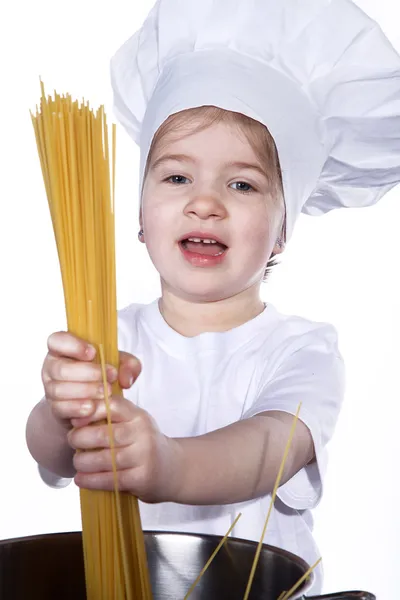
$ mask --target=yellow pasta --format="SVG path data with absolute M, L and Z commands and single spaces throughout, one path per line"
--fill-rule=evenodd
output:
M 103 367 L 103 378 L 105 364 L 118 365 L 114 217 L 115 157 L 115 124 L 112 128 L 112 149 L 110 158 L 108 126 L 103 106 L 94 112 L 87 103 L 72 101 L 71 95 L 46 97 L 44 87 L 41 82 L 42 95 L 39 109 L 31 115 L 55 237 L 62 277 L 68 328 L 70 332 L 90 342 L 98 349 L 97 356 Z M 130 494 L 120 493 L 117 488 L 112 492 L 81 490 L 80 494 L 87 600 L 150 600 L 151 592 L 144 541 L 137 499 Z M 119 386 L 114 383 L 113 394 L 122 395 Z M 114 477 L 117 484 L 116 472 L 114 463 Z
M 184 600 L 188 600 L 188 599 L 201 579 L 220 550 L 227 540 L 232 530 L 233 530 L 242 514 L 240 512 L 225 535 L 221 540 L 217 547 L 212 554 L 198 576 L 194 582 L 189 589 L 184 598 Z
M 293 422 L 280 466 L 271 497 L 270 505 L 262 533 L 256 552 L 249 578 L 244 597 L 244 600 L 247 600 L 249 596 L 254 578 L 255 573 L 262 547 L 263 541 L 265 537 L 267 527 L 272 510 L 283 473 L 286 461 L 289 453 L 296 427 L 300 410 L 302 405 L 300 402 L 295 416 Z
M 261 552 L 262 546 L 269 520 L 283 473 L 286 462 L 293 439 L 301 407 L 302 403 L 299 403 L 292 425 L 282 459 L 275 482 L 268 511 L 260 540 L 258 545 L 245 592 L 244 600 L 248 598 L 250 593 L 256 569 Z M 184 600 L 187 600 L 219 551 L 228 538 L 229 535 L 233 529 L 242 513 L 240 513 L 235 520 L 209 559 L 199 575 L 185 596 Z M 306 579 L 319 563 L 322 559 L 319 559 L 299 580 L 288 592 L 284 591 L 280 594 L 278 600 L 287 600 L 290 596 L 301 584 Z
M 312 572 L 318 565 L 322 560 L 322 558 L 319 558 L 303 575 L 293 586 L 288 592 L 282 592 L 278 598 L 278 600 L 289 600 L 291 596 L 305 580 L 309 577 Z

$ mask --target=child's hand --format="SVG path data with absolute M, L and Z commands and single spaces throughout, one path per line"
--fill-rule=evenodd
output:
M 58 332 L 50 336 L 48 340 L 48 353 L 43 364 L 42 375 L 46 398 L 51 403 L 52 411 L 56 419 L 68 429 L 72 427 L 85 425 L 89 422 L 96 409 L 96 404 L 104 398 L 104 392 L 100 365 L 93 362 L 96 352 L 91 345 L 67 332 Z M 141 370 L 140 362 L 130 354 L 120 352 L 120 361 L 119 370 L 112 366 L 107 366 L 108 393 L 111 394 L 111 384 L 118 379 L 121 388 L 126 389 L 130 387 L 138 376 Z
M 120 491 L 128 491 L 146 502 L 158 502 L 172 500 L 175 494 L 178 471 L 177 465 L 179 454 L 178 447 L 174 440 L 165 436 L 160 432 L 151 416 L 146 412 L 122 397 L 113 397 L 110 402 L 118 485 Z M 95 423 L 78 428 L 68 432 L 68 441 L 72 448 L 86 451 L 76 453 L 74 457 L 74 466 L 77 472 L 75 483 L 80 487 L 90 489 L 114 490 L 114 481 L 108 424 L 95 424 L 106 417 L 105 401 L 100 401 L 91 419 Z

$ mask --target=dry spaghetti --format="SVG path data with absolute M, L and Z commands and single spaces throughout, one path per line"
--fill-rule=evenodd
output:
M 115 124 L 112 128 L 112 155 L 110 159 L 108 126 L 103 106 L 94 112 L 86 102 L 71 101 L 71 95 L 46 97 L 44 87 L 41 82 L 42 95 L 40 105 L 32 119 L 55 237 L 61 271 L 68 327 L 69 331 L 97 347 L 104 374 L 105 363 L 118 366 L 116 290 L 114 212 L 115 151 Z M 87 600 L 150 600 L 151 594 L 144 540 L 137 499 L 129 494 L 119 493 L 117 487 L 114 492 L 80 490 Z M 121 395 L 121 388 L 114 383 L 113 394 Z M 112 162 L 112 177 L 109 171 Z M 117 481 L 114 463 L 114 476 Z
M 289 600 L 291 596 L 300 586 L 304 581 L 306 581 L 314 570 L 322 560 L 322 558 L 319 558 L 299 579 L 292 587 L 289 591 L 283 591 L 280 595 L 277 600 Z
M 184 598 L 184 600 L 188 600 L 188 599 L 203 576 L 216 556 L 227 540 L 232 530 L 233 530 L 242 514 L 239 513 L 225 535 L 221 540 L 217 547 L 212 554 L 198 576 L 194 582 L 189 589 Z
M 259 559 L 269 520 L 281 480 L 288 455 L 291 447 L 301 407 L 302 403 L 300 403 L 295 414 L 278 472 L 271 497 L 270 505 L 263 528 L 261 537 L 257 547 L 252 567 L 245 592 L 244 600 L 248 600 L 254 578 L 255 573 Z M 205 572 L 227 539 L 242 513 L 240 513 L 211 556 L 195 581 L 185 596 L 184 600 L 187 600 Z M 320 558 L 299 580 L 288 592 L 283 591 L 277 600 L 287 600 L 290 596 L 307 578 L 319 563 L 321 560 Z
M 247 587 L 244 596 L 244 600 L 247 600 L 249 596 L 259 558 L 261 551 L 263 542 L 266 532 L 267 527 L 272 510 L 283 473 L 285 465 L 289 452 L 291 446 L 301 407 L 301 403 L 300 403 L 296 412 L 285 449 L 272 494 L 269 508 L 260 540 L 258 545 L 253 564 L 250 574 Z

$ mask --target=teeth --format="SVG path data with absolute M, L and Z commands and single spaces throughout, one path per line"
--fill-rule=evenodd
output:
M 210 239 L 191 238 L 190 238 L 188 238 L 188 241 L 193 242 L 199 243 L 201 242 L 211 244 L 215 244 L 217 243 L 216 240 Z

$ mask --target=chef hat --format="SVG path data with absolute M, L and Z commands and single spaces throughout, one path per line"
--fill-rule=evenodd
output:
M 140 147 L 140 191 L 151 141 L 159 126 L 172 114 L 189 108 L 211 105 L 246 115 L 264 124 L 274 138 L 282 170 L 287 219 L 287 238 L 291 235 L 296 220 L 301 212 L 313 215 L 323 214 L 335 208 L 370 206 L 400 181 L 400 58 L 375 22 L 349 0 L 158 0 L 141 28 L 117 51 L 110 64 L 116 116 Z

